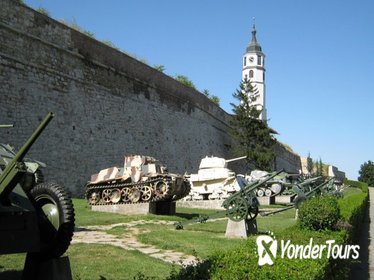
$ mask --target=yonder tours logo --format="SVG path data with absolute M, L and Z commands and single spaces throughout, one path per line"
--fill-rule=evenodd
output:
M 266 264 L 271 265 L 275 263 L 276 258 L 301 259 L 320 259 L 325 257 L 335 259 L 358 259 L 360 246 L 358 245 L 345 245 L 335 244 L 336 240 L 328 240 L 323 244 L 315 244 L 311 237 L 308 244 L 293 244 L 290 239 L 286 241 L 282 240 L 279 241 L 280 249 L 278 253 L 278 242 L 273 236 L 265 235 L 259 235 L 256 240 L 258 257 L 258 265 L 262 266 Z

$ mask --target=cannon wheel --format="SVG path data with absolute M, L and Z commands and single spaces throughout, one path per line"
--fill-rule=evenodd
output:
M 234 198 L 229 201 L 226 209 L 227 211 L 227 216 L 233 221 L 240 221 L 246 218 L 247 218 L 248 212 L 248 202 L 244 198 L 239 196 Z
M 74 210 L 71 198 L 70 197 L 62 186 L 54 183 L 42 183 L 35 186 L 30 192 L 31 198 L 38 215 L 38 222 L 40 233 L 41 249 L 40 253 L 42 257 L 50 258 L 53 257 L 58 257 L 64 254 L 68 248 L 72 239 L 74 228 Z

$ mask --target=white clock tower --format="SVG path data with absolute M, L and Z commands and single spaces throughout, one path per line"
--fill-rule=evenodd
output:
M 251 84 L 255 87 L 256 91 L 254 95 L 255 99 L 252 105 L 256 105 L 258 110 L 262 111 L 259 118 L 266 122 L 267 119 L 265 97 L 265 56 L 260 45 L 257 41 L 256 36 L 256 29 L 254 23 L 252 30 L 252 37 L 251 41 L 247 47 L 246 52 L 243 57 L 243 61 L 242 78 L 244 80 L 246 79 L 251 81 Z

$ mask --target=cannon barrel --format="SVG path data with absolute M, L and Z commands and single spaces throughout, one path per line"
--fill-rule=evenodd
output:
M 15 126 L 12 124 L 0 124 L 0 128 L 11 128 Z
M 323 177 L 320 176 L 316 177 L 310 178 L 298 184 L 302 186 L 310 184 L 320 179 L 321 178 Z
M 225 160 L 226 163 L 229 163 L 230 162 L 239 160 L 247 158 L 247 156 L 241 156 L 243 157 L 232 158 L 234 159 Z
M 262 185 L 264 184 L 275 177 L 276 176 L 283 172 L 283 170 L 282 170 L 275 172 L 271 173 L 265 177 L 257 180 L 243 187 L 244 188 L 240 191 L 235 193 L 228 198 L 231 198 L 237 196 L 241 196 L 241 192 L 248 193 L 258 188 Z
M 33 144 L 48 124 L 53 117 L 53 113 L 49 112 L 27 141 L 20 149 L 13 158 L 0 175 L 0 202 L 4 200 L 7 196 L 17 184 L 17 178 L 23 174 L 23 167 L 19 164 L 23 159 Z
M 311 195 L 314 192 L 319 189 L 321 189 L 325 186 L 329 184 L 330 184 L 333 179 L 334 178 L 329 178 L 331 179 L 327 180 L 314 188 L 305 194 L 307 197 Z

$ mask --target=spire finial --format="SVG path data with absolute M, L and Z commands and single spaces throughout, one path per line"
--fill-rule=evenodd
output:
M 253 29 L 255 29 L 255 17 L 252 18 L 253 22 Z

